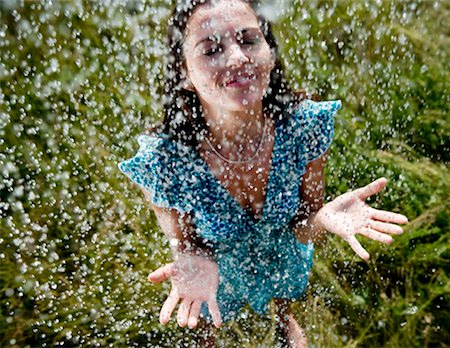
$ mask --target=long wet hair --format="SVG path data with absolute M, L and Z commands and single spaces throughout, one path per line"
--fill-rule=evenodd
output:
M 197 149 L 201 140 L 207 129 L 206 123 L 202 114 L 202 109 L 200 101 L 196 93 L 183 88 L 183 82 L 186 75 L 186 67 L 183 52 L 183 45 L 186 27 L 190 17 L 199 6 L 211 4 L 214 0 L 177 0 L 171 17 L 168 23 L 168 44 L 169 50 L 165 70 L 164 93 L 164 117 L 162 123 L 158 126 L 151 128 L 149 132 L 163 133 L 168 135 L 174 140 Z M 268 117 L 281 119 L 288 116 L 283 112 L 286 107 L 293 106 L 306 97 L 305 93 L 295 93 L 289 88 L 281 61 L 279 57 L 277 42 L 272 32 L 271 23 L 258 13 L 259 1 L 245 0 L 239 0 L 250 5 L 257 17 L 262 32 L 275 58 L 275 65 L 271 72 L 269 86 L 263 98 L 264 114 Z

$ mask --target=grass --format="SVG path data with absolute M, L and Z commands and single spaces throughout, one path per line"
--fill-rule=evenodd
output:
M 95 2 L 0 3 L 0 166 L 3 178 L 0 184 L 1 235 L 0 239 L 1 347 L 107 346 L 180 346 L 194 344 L 197 332 L 177 328 L 173 322 L 166 327 L 158 324 L 158 311 L 169 290 L 170 284 L 149 285 L 145 279 L 149 271 L 170 260 L 167 245 L 141 192 L 120 173 L 116 164 L 136 152 L 136 136 L 161 115 L 163 36 L 168 10 L 166 2 L 154 0 L 144 4 L 139 2 L 113 3 L 108 7 Z M 359 260 L 346 244 L 332 237 L 317 251 L 310 287 L 303 299 L 293 305 L 294 312 L 307 331 L 311 347 L 449 347 L 449 304 L 450 172 L 450 93 L 449 24 L 450 6 L 448 1 L 364 1 L 295 1 L 274 25 L 292 86 L 318 92 L 325 99 L 339 98 L 344 102 L 336 121 L 336 136 L 327 170 L 327 200 L 382 175 L 391 181 L 385 192 L 370 203 L 375 207 L 405 213 L 411 221 L 390 248 L 363 240 L 373 258 L 367 263 Z M 274 316 L 259 317 L 246 307 L 240 319 L 227 325 L 217 334 L 223 346 L 255 347 L 276 345 Z

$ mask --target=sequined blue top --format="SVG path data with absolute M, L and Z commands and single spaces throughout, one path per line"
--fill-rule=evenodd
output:
M 223 321 L 234 319 L 243 305 L 247 302 L 260 314 L 265 313 L 271 298 L 297 299 L 303 294 L 308 283 L 308 275 L 312 266 L 313 244 L 302 244 L 295 239 L 290 224 L 300 206 L 301 196 L 299 189 L 307 164 L 321 156 L 330 146 L 334 132 L 334 115 L 341 105 L 340 101 L 315 102 L 304 99 L 295 110 L 287 111 L 292 115 L 287 120 L 275 122 L 275 136 L 269 180 L 261 219 L 256 221 L 220 183 L 197 152 L 190 147 L 172 141 L 167 137 L 142 135 L 137 138 L 140 148 L 135 156 L 119 164 L 120 170 L 149 193 L 152 201 L 157 206 L 175 209 L 183 213 L 190 213 L 194 218 L 197 234 L 213 243 L 220 279 L 217 297 Z M 203 312 L 208 318 L 207 307 L 203 306 Z

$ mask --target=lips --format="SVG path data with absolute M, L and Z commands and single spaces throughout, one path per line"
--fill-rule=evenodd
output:
M 232 77 L 226 81 L 224 85 L 227 87 L 237 87 L 246 86 L 252 83 L 255 79 L 255 75 L 246 73 L 244 74 L 238 74 Z

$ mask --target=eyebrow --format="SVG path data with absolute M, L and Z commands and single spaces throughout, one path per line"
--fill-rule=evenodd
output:
M 205 42 L 211 41 L 216 42 L 220 42 L 219 35 L 211 35 L 202 39 L 196 43 L 195 48 Z M 245 28 L 236 32 L 236 35 L 243 35 L 248 32 L 259 31 L 260 29 L 256 27 L 248 27 L 250 28 Z

